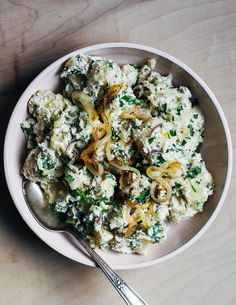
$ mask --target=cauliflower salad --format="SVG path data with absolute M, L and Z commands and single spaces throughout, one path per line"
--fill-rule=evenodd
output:
M 213 192 L 213 180 L 201 156 L 200 149 L 203 143 L 204 118 L 196 99 L 193 99 L 188 88 L 183 86 L 177 88 L 173 86 L 171 75 L 163 76 L 155 71 L 156 59 L 149 59 L 141 66 L 129 64 L 120 66 L 113 60 L 79 54 L 68 59 L 61 74 L 65 89 L 59 95 L 48 90 L 36 92 L 28 102 L 29 118 L 22 122 L 21 127 L 25 135 L 28 153 L 21 172 L 25 178 L 40 185 L 51 208 L 63 222 L 78 229 L 89 241 L 92 247 L 108 248 L 119 252 L 143 254 L 149 244 L 160 243 L 167 239 L 168 223 L 180 223 L 203 211 L 204 204 Z

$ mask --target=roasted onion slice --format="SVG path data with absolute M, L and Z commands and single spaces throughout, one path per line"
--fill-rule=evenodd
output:
M 161 203 L 168 201 L 171 197 L 172 193 L 172 189 L 170 185 L 165 179 L 158 177 L 152 182 L 151 186 L 151 190 L 150 194 L 152 199 L 156 202 Z M 165 195 L 161 197 L 159 194 L 161 190 L 165 190 Z
M 77 103 L 88 113 L 89 119 L 88 119 L 91 126 L 96 126 L 99 122 L 99 116 L 91 100 L 91 99 L 86 93 L 78 91 L 73 91 L 72 94 L 72 98 L 73 102 Z
M 93 159 L 92 160 L 92 155 L 93 155 L 96 149 L 97 144 L 96 142 L 92 142 L 81 154 L 80 156 L 80 160 L 81 158 L 87 166 L 87 167 L 92 174 L 95 175 L 101 175 L 104 171 L 104 169 L 101 163 Z
M 146 171 L 147 175 L 152 179 L 155 180 L 156 177 L 161 177 L 164 175 L 165 175 L 171 178 L 177 177 L 180 169 L 181 169 L 181 163 L 177 161 L 173 161 L 175 162 L 166 162 L 159 166 L 149 166 Z
M 124 119 L 134 119 L 136 118 L 143 121 L 147 121 L 150 117 L 150 115 L 141 112 L 140 107 L 136 106 L 134 106 L 134 108 L 128 111 L 125 111 L 120 114 L 120 117 Z

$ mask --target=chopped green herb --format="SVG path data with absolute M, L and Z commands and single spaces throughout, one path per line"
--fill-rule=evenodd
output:
M 69 70 L 71 74 L 78 75 L 82 74 L 82 70 L 79 68 L 70 68 Z
M 120 105 L 120 107 L 123 107 L 124 106 L 124 102 L 121 98 L 119 101 Z
M 175 136 L 176 136 L 176 130 L 172 129 L 174 130 L 170 130 L 169 132 L 172 137 Z
M 56 164 L 56 162 L 51 160 L 45 153 L 41 153 L 40 158 L 41 163 L 40 168 L 40 169 L 45 170 L 43 169 L 48 170 L 55 168 Z
M 196 119 L 198 118 L 198 114 L 196 113 L 192 116 Z
M 89 201 L 84 191 L 80 189 L 77 189 L 77 191 L 79 195 L 83 201 L 84 203 L 88 205 L 89 203 Z
M 130 199 L 133 200 L 135 199 L 135 195 L 131 194 L 133 195 L 130 195 Z
M 37 169 L 37 175 L 38 177 L 42 177 L 43 171 L 39 169 Z
M 194 132 L 195 134 L 193 126 L 190 124 L 188 126 L 189 131 L 191 136 L 194 136 Z
M 117 135 L 115 130 L 114 127 L 111 127 L 112 135 L 112 139 L 114 140 L 118 140 L 119 138 Z
M 203 142 L 199 142 L 199 143 L 196 149 L 196 152 L 199 153 L 203 145 Z
M 191 187 L 196 194 L 196 190 L 192 184 L 191 185 L 190 183 Z
M 68 183 L 69 184 L 70 184 L 74 181 L 74 177 L 68 172 L 65 174 L 65 178 Z
M 56 164 L 56 162 L 54 162 L 50 160 L 49 160 L 47 164 L 48 169 L 52 169 L 55 168 Z
M 74 198 L 76 198 L 80 195 L 79 194 L 77 190 L 69 190 L 69 194 Z
M 108 65 L 111 70 L 113 69 L 113 62 L 108 62 Z
M 136 64 L 130 64 L 130 66 L 132 66 L 136 69 L 140 67 Z
M 102 94 L 106 94 L 106 93 L 108 90 L 108 86 L 104 87 L 101 89 Z
M 196 178 L 196 176 L 202 172 L 201 167 L 197 166 L 194 167 L 190 170 L 187 171 L 187 177 L 192 178 L 190 179 L 195 178 Z
M 83 224 L 84 226 L 83 230 L 83 234 L 86 236 L 91 235 L 94 231 L 94 223 L 89 221 L 89 220 L 84 218 Z
M 174 188 L 175 186 L 176 191 L 177 190 L 181 189 L 182 185 L 179 183 L 175 183 Z
M 150 190 L 148 189 L 144 189 L 141 193 L 139 198 L 138 199 L 138 203 L 142 203 L 145 199 L 150 193 Z
M 131 121 L 131 124 L 132 128 L 136 129 L 139 128 L 136 124 L 135 121 Z
M 182 147 L 183 146 L 187 143 L 186 140 L 183 140 L 181 143 Z
M 134 153 L 135 155 L 136 149 L 135 145 L 133 145 L 129 148 L 128 153 L 128 154 L 132 156 Z
M 151 144 L 152 144 L 152 142 L 156 139 L 155 135 L 153 138 L 152 136 L 149 140 L 148 138 L 148 143 Z
M 128 95 L 124 95 L 121 99 L 121 101 L 126 102 L 130 105 L 135 105 L 140 103 L 140 101 L 136 98 L 132 97 Z
M 156 163 L 153 165 L 160 166 L 160 164 L 161 164 L 167 161 L 160 155 L 157 157 L 157 163 Z
M 47 157 L 43 152 L 42 154 L 40 154 L 41 165 L 43 169 L 46 169 Z
M 110 200 L 109 203 L 109 204 L 114 205 L 112 206 L 117 208 L 121 206 L 121 202 L 117 200 Z
M 154 241 L 159 243 L 160 242 L 162 238 L 161 236 L 162 230 L 158 222 L 154 225 L 156 226 L 154 226 L 148 230 L 148 233 L 149 235 Z
M 122 160 L 122 164 L 123 166 L 127 165 L 127 159 L 125 158 L 123 159 Z
M 176 109 L 176 114 L 179 115 L 180 115 L 183 110 L 183 109 L 182 105 L 178 105 Z
M 164 114 L 167 114 L 167 103 L 164 103 L 162 106 L 162 110 Z

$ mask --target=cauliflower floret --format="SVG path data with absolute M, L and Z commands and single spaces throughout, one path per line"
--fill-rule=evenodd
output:
M 115 186 L 117 185 L 116 177 L 112 174 L 110 173 L 102 176 L 95 176 L 90 186 L 91 190 L 91 196 L 93 196 L 95 198 L 99 197 L 100 198 L 104 198 L 108 199 L 112 197 L 114 193 Z
M 52 130 L 51 131 L 50 148 L 55 150 L 59 155 L 64 155 L 68 156 L 72 159 L 78 157 L 79 151 L 84 148 L 89 141 L 91 137 L 92 131 L 92 126 L 88 122 L 88 114 L 82 109 L 75 105 L 68 105 L 61 115 L 54 121 Z
M 64 70 L 61 75 L 61 79 L 62 78 L 65 80 L 66 84 L 65 88 L 65 92 L 68 97 L 71 97 L 72 92 L 75 90 L 81 90 L 84 88 L 85 84 L 85 78 L 87 75 L 91 66 L 92 61 L 91 57 L 85 55 L 79 54 L 80 55 L 70 57 L 66 62 L 65 65 Z
M 57 158 L 54 151 L 47 148 L 46 144 L 41 142 L 40 147 L 41 148 L 36 148 L 32 150 L 29 154 L 26 159 L 22 170 L 22 174 L 28 179 L 34 182 L 39 181 L 43 179 L 53 179 L 62 176 L 63 172 L 63 165 L 61 161 Z
M 63 96 L 59 94 L 55 94 L 48 90 L 49 91 L 39 91 L 34 94 L 30 99 L 28 102 L 28 109 L 31 115 L 32 114 L 36 118 L 40 125 L 49 127 L 50 125 L 58 116 L 65 108 L 67 104 L 71 103 L 63 97 Z
M 101 247 L 102 246 L 106 246 L 106 245 L 109 241 L 113 239 L 113 234 L 107 230 L 103 228 L 99 228 L 99 230 L 96 230 L 96 226 L 95 228 L 95 239 L 96 245 Z
M 213 192 L 213 180 L 211 174 L 207 171 L 204 163 L 201 158 L 201 154 L 197 154 L 193 160 L 192 158 L 192 163 L 191 168 L 187 170 L 185 178 L 177 178 L 173 184 L 174 186 L 174 193 L 171 198 L 169 208 L 170 212 L 169 219 L 174 222 L 179 222 L 184 221 L 191 217 L 197 213 L 202 211 L 204 203 L 206 202 L 208 198 Z
M 75 165 L 69 164 L 66 169 L 65 172 L 65 178 L 69 185 L 72 190 L 78 189 L 85 190 L 83 189 L 88 189 L 88 187 L 91 183 L 92 179 L 92 177 L 88 170 L 87 170 L 86 166 Z
M 36 161 L 37 157 L 39 154 L 40 150 L 37 148 L 36 148 L 32 150 L 31 151 L 28 155 L 24 163 L 23 167 L 21 171 L 25 178 L 31 180 L 29 181 L 35 182 L 39 180 L 37 173 L 37 165 Z
M 107 61 L 102 59 L 100 60 L 96 60 L 93 62 L 91 70 L 88 76 L 88 83 L 101 86 L 106 85 L 110 85 L 121 82 L 121 72 L 120 68 L 116 62 L 112 60 Z
M 122 79 L 122 80 L 128 84 L 128 86 L 132 86 L 136 83 L 138 75 L 138 71 L 137 70 L 134 66 L 130 65 L 125 65 L 121 67 Z
M 141 175 L 140 179 L 139 180 L 132 188 L 129 192 L 130 199 L 132 200 L 136 200 L 140 204 L 148 200 L 150 197 L 151 180 L 145 175 Z M 135 175 L 137 174 L 132 174 Z

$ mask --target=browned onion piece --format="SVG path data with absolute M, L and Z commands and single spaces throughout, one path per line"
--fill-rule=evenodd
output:
M 153 180 L 151 187 L 151 196 L 154 201 L 159 203 L 167 201 L 171 198 L 172 193 L 172 189 L 169 183 L 164 179 L 162 177 L 166 172 L 167 169 L 164 167 L 151 166 L 147 168 L 146 172 L 149 177 Z M 163 197 L 160 197 L 156 196 L 156 190 L 159 185 L 159 187 L 161 186 L 165 189 L 166 193 L 167 194 Z
M 107 133 L 108 132 L 107 128 L 107 124 L 103 123 L 104 124 L 101 124 L 95 127 L 92 132 L 92 137 L 94 140 L 96 142 L 103 138 Z
M 99 121 L 99 117 L 97 112 L 92 102 L 91 103 L 91 99 L 86 93 L 78 91 L 73 91 L 72 94 L 72 100 L 77 103 L 79 103 L 82 108 L 88 113 L 89 117 L 89 122 L 92 126 L 96 126 L 98 121 Z
M 180 168 L 181 168 L 181 163 L 177 161 L 173 161 L 175 162 L 166 162 L 159 166 L 149 166 L 146 171 L 147 175 L 152 179 L 155 180 L 157 176 L 158 177 L 162 177 L 164 175 L 166 175 L 172 178 L 176 177 Z
M 93 175 L 101 175 L 104 171 L 104 169 L 100 162 L 97 161 L 92 159 L 92 156 L 96 149 L 97 144 L 96 142 L 92 142 L 81 154 L 80 156 L 80 160 L 81 158 L 87 166 L 90 171 Z
M 146 121 L 151 117 L 148 114 L 144 113 L 143 114 L 140 110 L 140 107 L 136 106 L 134 106 L 134 108 L 128 111 L 125 111 L 121 113 L 120 117 L 124 119 L 132 119 L 136 118 L 142 120 L 142 121 Z
M 162 178 L 158 177 L 152 182 L 151 186 L 151 190 L 150 194 L 151 196 L 154 201 L 160 203 L 168 201 L 171 197 L 172 194 L 172 190 L 170 184 Z M 156 191 L 158 187 L 162 187 L 164 188 L 166 192 L 165 196 L 161 197 L 156 195 Z

